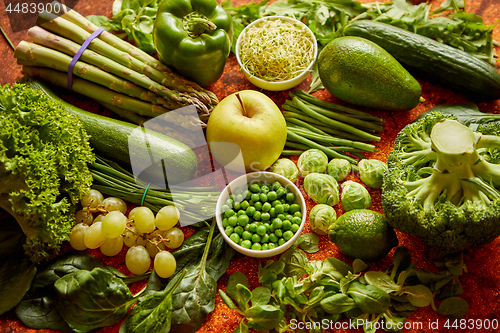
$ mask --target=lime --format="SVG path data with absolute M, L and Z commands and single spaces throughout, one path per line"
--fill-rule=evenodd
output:
M 351 257 L 366 260 L 378 259 L 387 255 L 392 248 L 398 245 L 398 240 L 392 227 L 387 223 L 387 219 L 382 214 L 366 209 L 356 209 L 347 212 L 339 217 L 335 223 L 329 234 L 329 238 L 339 249 L 342 253 Z

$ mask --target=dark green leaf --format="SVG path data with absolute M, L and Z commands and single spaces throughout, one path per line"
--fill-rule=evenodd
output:
M 357 307 L 356 302 L 351 298 L 343 293 L 339 293 L 323 299 L 320 303 L 323 310 L 328 313 L 337 315 L 351 310 Z
M 57 309 L 57 304 L 58 300 L 54 290 L 52 295 L 41 297 L 34 299 L 25 299 L 19 303 L 15 310 L 18 318 L 28 327 L 36 329 L 49 329 L 61 332 L 73 332 L 73 331 L 60 315 Z
M 461 298 L 457 297 L 450 297 L 441 302 L 437 311 L 440 314 L 445 315 L 451 319 L 460 319 L 465 317 L 468 311 L 469 307 L 467 302 Z
M 347 276 L 349 272 L 353 272 L 353 268 L 349 265 L 338 259 L 331 257 L 329 257 L 324 260 L 323 268 L 324 272 L 332 269 L 338 271 L 343 276 Z
M 307 305 L 310 306 L 315 304 L 321 301 L 325 295 L 325 293 L 324 286 L 319 286 L 315 288 L 314 288 L 309 295 L 308 302 L 307 300 Z
M 292 276 L 301 277 L 307 273 L 306 268 L 308 265 L 308 259 L 306 255 L 301 249 L 295 248 L 296 249 L 291 249 L 284 253 L 279 259 L 285 262 L 284 274 L 289 277 Z
M 410 303 L 414 306 L 421 307 L 425 307 L 431 304 L 433 299 L 433 294 L 431 290 L 427 287 L 421 284 L 419 285 L 409 286 L 405 286 L 402 290 L 406 295 Z
M 12 256 L 0 269 L 0 315 L 14 308 L 19 303 L 30 287 L 37 271 L 36 266 L 24 252 L 18 252 L 17 255 Z
M 282 310 L 279 307 L 270 305 L 262 305 L 250 308 L 244 313 L 248 321 L 247 324 L 249 328 L 254 329 L 261 332 L 267 332 L 276 327 L 280 323 L 283 318 L 284 314 Z
M 244 285 L 240 284 L 236 284 L 236 296 L 235 300 L 241 310 L 244 311 L 248 308 L 249 308 L 249 302 L 252 298 L 252 293 L 249 289 L 249 288 Z
M 23 252 L 23 245 L 25 242 L 25 236 L 22 230 L 16 221 L 12 216 L 8 215 L 8 216 L 2 218 L 2 223 L 0 229 L 0 267 L 4 265 L 7 260 L 19 252 Z
M 315 253 L 319 251 L 319 249 L 318 245 L 320 240 L 319 238 L 316 234 L 310 233 L 305 233 L 307 234 L 303 234 L 298 238 L 297 243 L 300 248 L 304 251 L 308 253 Z
M 227 285 L 226 286 L 226 294 L 234 300 L 236 300 L 238 296 L 237 294 L 237 290 L 236 285 L 241 284 L 248 288 L 249 286 L 249 282 L 247 276 L 243 273 L 239 271 L 237 271 L 229 276 Z
M 395 292 L 399 290 L 400 286 L 395 283 L 390 277 L 390 276 L 383 272 L 379 271 L 369 271 L 364 274 L 365 279 L 368 284 L 373 285 L 383 290 L 388 293 Z
M 59 297 L 57 308 L 60 314 L 69 325 L 74 329 L 81 332 L 88 332 L 101 327 L 112 325 L 125 316 L 129 308 L 135 301 L 133 296 L 128 288 L 123 281 L 108 271 L 101 268 L 96 268 L 91 271 L 81 270 L 66 275 L 57 280 L 54 285 Z
M 393 258 L 393 265 L 392 270 L 390 275 L 391 279 L 394 279 L 400 271 L 404 270 L 410 266 L 411 262 L 411 255 L 409 251 L 406 247 L 402 246 L 400 246 L 395 250 Z
M 359 273 L 363 271 L 368 268 L 368 266 L 365 262 L 360 259 L 355 259 L 353 262 L 352 266 L 353 268 L 353 273 Z
M 236 253 L 234 249 L 228 245 L 221 234 L 216 231 L 216 233 L 213 238 L 207 262 L 206 270 L 209 275 L 216 281 L 218 281 L 222 275 L 226 272 L 230 264 L 231 259 Z
M 450 297 L 458 296 L 463 294 L 464 292 L 462 285 L 458 278 L 455 278 L 447 284 L 442 287 L 439 292 L 437 296 L 440 300 Z
M 388 293 L 384 291 L 377 287 L 370 285 L 364 285 L 355 281 L 351 283 L 347 292 L 355 301 L 357 306 L 363 311 L 368 314 L 375 313 L 383 313 L 389 308 L 390 304 L 390 297 Z
M 129 313 L 120 327 L 119 333 L 137 333 L 148 332 L 169 333 L 171 325 L 172 295 L 173 291 L 178 285 L 184 276 L 186 272 L 185 270 L 170 281 L 165 290 L 141 297 Z
M 249 332 L 249 328 L 248 327 L 244 322 L 243 319 L 239 324 L 237 328 L 232 332 L 235 333 L 247 333 Z
M 449 115 L 456 117 L 459 122 L 467 126 L 477 126 L 477 125 L 495 121 L 500 121 L 500 114 L 486 113 L 481 112 L 475 104 L 469 103 L 462 103 L 460 104 L 453 104 L 439 105 L 421 114 L 415 121 L 424 117 L 427 113 L 431 112 L 436 111 Z
M 266 287 L 260 286 L 251 291 L 251 299 L 252 307 L 254 306 L 265 305 L 269 303 L 271 298 L 271 290 Z
M 415 272 L 419 280 L 425 285 L 430 286 L 439 281 L 443 279 L 447 274 L 446 272 L 434 272 L 426 270 L 418 269 L 414 269 Z
M 275 262 L 273 261 L 268 261 L 265 266 L 259 265 L 259 269 L 258 273 L 259 279 L 259 283 L 267 285 L 269 285 L 276 281 L 278 277 L 283 271 L 285 267 L 285 262 L 280 260 L 279 260 Z

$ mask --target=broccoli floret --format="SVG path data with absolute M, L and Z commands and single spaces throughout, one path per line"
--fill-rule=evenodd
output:
M 81 196 L 89 191 L 92 179 L 86 163 L 93 163 L 94 157 L 88 142 L 88 136 L 77 118 L 71 115 L 57 102 L 50 99 L 38 91 L 20 84 L 15 84 L 10 87 L 6 85 L 0 88 L 0 206 L 15 218 L 26 236 L 25 251 L 34 262 L 41 262 L 56 253 L 63 241 L 67 240 L 72 227 L 75 222 L 75 207 Z
M 390 154 L 388 160 L 389 170 L 385 173 L 382 191 L 382 205 L 389 223 L 396 229 L 405 233 L 421 237 L 430 245 L 438 248 L 445 252 L 456 252 L 491 242 L 500 235 L 500 122 L 479 126 L 477 132 L 455 120 L 452 116 L 437 112 L 431 112 L 425 117 L 403 128 L 396 139 L 394 149 Z

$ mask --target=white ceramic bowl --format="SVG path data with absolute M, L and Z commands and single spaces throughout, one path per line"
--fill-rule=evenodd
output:
M 285 251 L 292 246 L 300 235 L 304 227 L 306 219 L 306 203 L 299 189 L 288 179 L 280 175 L 269 172 L 262 171 L 260 172 L 255 172 L 243 175 L 237 178 L 227 185 L 221 193 L 216 204 L 216 217 L 217 225 L 221 233 L 228 244 L 237 251 L 251 257 L 261 258 L 275 256 Z M 242 188 L 248 183 L 258 182 L 256 181 L 263 181 L 270 184 L 278 180 L 284 187 L 288 187 L 295 196 L 295 201 L 293 202 L 300 206 L 302 215 L 302 220 L 298 230 L 297 230 L 292 238 L 285 243 L 273 249 L 265 250 L 253 250 L 242 247 L 230 239 L 224 231 L 224 228 L 222 224 L 222 207 L 226 202 L 230 193 L 238 188 Z
M 312 68 L 316 60 L 318 51 L 317 41 L 311 30 L 303 23 L 293 18 L 282 16 L 270 16 L 268 17 L 264 17 L 254 21 L 244 28 L 236 41 L 235 52 L 237 61 L 244 75 L 251 83 L 260 88 L 271 91 L 281 91 L 293 88 L 299 84 L 312 72 Z M 314 58 L 306 69 L 302 73 L 291 79 L 283 81 L 278 81 L 274 82 L 265 80 L 257 77 L 249 73 L 247 69 L 243 65 L 239 55 L 240 51 L 240 43 L 242 38 L 248 29 L 262 21 L 267 20 L 274 20 L 276 19 L 282 19 L 301 24 L 310 35 L 313 42 L 314 50 Z

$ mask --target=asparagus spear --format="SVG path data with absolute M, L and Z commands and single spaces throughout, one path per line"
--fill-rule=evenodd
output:
M 190 81 L 175 73 L 168 67 L 163 64 L 157 59 L 138 48 L 112 34 L 105 31 L 100 36 L 101 39 L 110 45 L 126 53 L 163 73 L 165 76 L 164 80 L 160 83 L 171 89 L 176 89 L 182 92 L 186 92 L 197 95 L 204 103 L 216 105 L 218 102 L 216 95 L 211 91 L 204 89 L 194 82 Z M 65 13 L 60 16 L 86 30 L 87 32 L 92 33 L 98 29 L 98 27 L 76 11 L 66 9 Z M 58 7 L 53 5 L 52 8 L 54 10 Z M 53 12 L 55 15 L 60 13 Z M 58 2 L 54 1 L 53 4 Z M 59 7 L 62 8 L 63 4 Z
M 162 113 L 182 107 L 183 105 L 178 102 L 170 100 L 166 100 L 157 95 L 152 94 L 148 91 L 128 81 L 106 72 L 98 68 L 80 61 L 77 61 L 72 72 L 77 76 L 87 80 L 104 86 L 112 90 L 149 102 L 153 102 L 157 104 L 162 104 L 162 106 L 158 105 L 158 112 Z M 67 71 L 69 65 L 72 59 L 72 57 L 37 44 L 21 41 L 15 51 L 14 57 L 18 59 L 18 64 L 25 65 L 47 67 L 55 69 L 63 72 Z
M 115 48 L 98 38 L 95 38 L 90 44 L 88 48 L 131 69 L 147 76 L 157 82 L 161 82 L 163 77 L 162 73 L 138 60 L 126 53 Z M 67 20 L 47 12 L 41 12 L 37 19 L 37 25 L 75 42 L 81 44 L 91 35 L 88 32 Z M 185 104 L 183 105 L 194 104 L 205 113 L 209 113 L 209 108 L 203 103 L 196 98 L 184 93 L 170 89 L 164 86 L 160 86 L 161 88 L 154 91 L 164 97 Z

